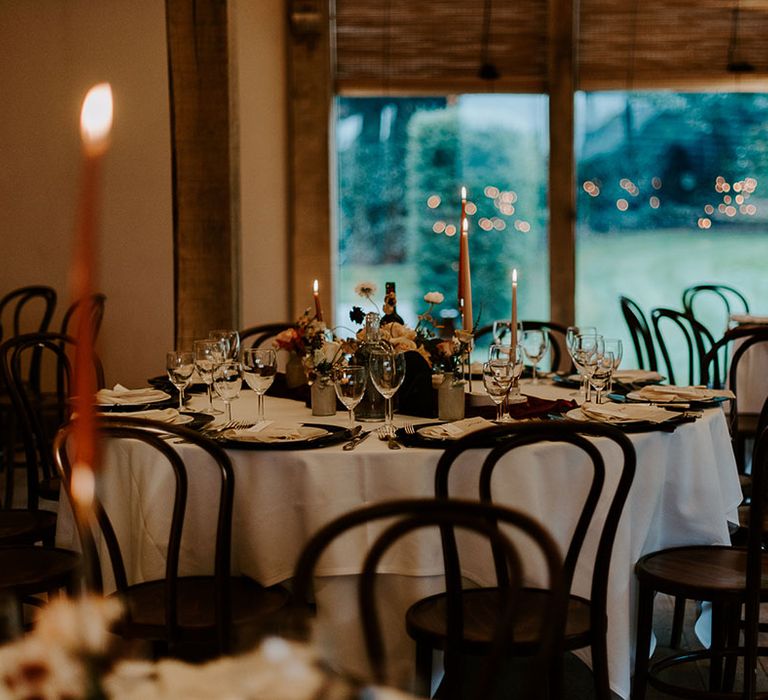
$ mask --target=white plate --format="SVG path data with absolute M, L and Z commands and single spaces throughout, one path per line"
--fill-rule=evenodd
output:
M 649 421 L 637 419 L 638 420 L 630 419 L 622 419 L 614 421 L 602 420 L 586 416 L 580 408 L 574 408 L 565 413 L 564 417 L 571 420 L 582 422 L 591 422 L 596 421 L 605 423 L 609 425 L 616 424 L 644 423 Z
M 116 406 L 139 406 L 163 402 L 171 399 L 171 396 L 166 392 L 156 389 L 143 389 L 139 390 L 129 390 L 122 392 L 113 392 L 105 393 L 103 390 L 97 393 L 97 405 L 113 407 Z
M 136 417 L 146 418 L 152 420 L 156 420 L 174 425 L 184 425 L 190 423 L 194 420 L 194 416 L 187 414 L 181 414 L 175 409 L 170 408 L 165 410 L 157 409 L 129 413 L 131 418 Z
M 230 430 L 225 431 L 222 435 L 224 439 L 240 442 L 275 443 L 282 444 L 296 442 L 302 442 L 319 439 L 330 433 L 325 429 L 307 426 L 299 426 L 295 428 L 297 435 L 286 437 L 285 430 L 270 428 L 266 428 L 257 432 L 248 429 Z

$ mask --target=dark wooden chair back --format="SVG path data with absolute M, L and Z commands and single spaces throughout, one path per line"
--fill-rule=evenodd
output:
M 95 340 L 98 336 L 103 319 L 106 299 L 105 295 L 101 293 L 95 293 L 85 299 L 80 299 L 73 302 L 68 308 L 62 318 L 60 332 L 64 335 L 77 335 L 77 327 L 74 325 L 78 319 L 79 314 L 85 313 L 89 314 L 92 332 L 92 338 Z
M 632 342 L 636 355 L 639 368 L 654 371 L 658 371 L 658 364 L 651 331 L 643 311 L 635 301 L 625 296 L 620 296 L 620 302 L 621 310 L 629 331 Z
M 740 291 L 730 286 L 722 284 L 698 284 L 687 288 L 683 291 L 682 300 L 683 309 L 689 316 L 702 322 L 701 316 L 702 304 L 712 305 L 707 302 L 714 300 L 722 310 L 721 317 L 721 324 L 716 328 L 710 328 L 710 332 L 714 337 L 718 337 L 728 329 L 729 320 L 732 313 L 749 313 L 750 309 L 747 299 Z M 697 301 L 699 309 L 699 317 L 696 312 Z
M 288 322 L 274 322 L 276 323 L 261 324 L 245 328 L 239 332 L 241 345 L 241 348 L 257 348 L 265 344 L 271 340 L 281 332 L 296 325 Z
M 692 385 L 699 384 L 701 380 L 701 369 L 706 351 L 716 343 L 708 329 L 686 313 L 666 308 L 653 308 L 651 312 L 651 320 L 657 343 L 666 367 L 667 376 L 670 384 L 675 385 L 679 376 L 675 374 L 672 358 L 662 328 L 667 322 L 677 329 L 678 337 L 682 336 L 685 341 L 687 350 L 687 384 Z
M 167 557 L 164 575 L 163 598 L 167 641 L 171 646 L 181 640 L 178 618 L 179 561 L 187 500 L 188 482 L 195 477 L 187 468 L 180 455 L 166 439 L 168 434 L 176 435 L 207 453 L 210 459 L 202 468 L 212 470 L 218 474 L 220 482 L 218 514 L 215 529 L 215 560 L 212 564 L 215 595 L 213 601 L 200 601 L 200 605 L 214 605 L 219 648 L 226 649 L 231 637 L 231 605 L 229 584 L 231 557 L 231 540 L 234 487 L 234 475 L 230 459 L 221 447 L 195 431 L 179 426 L 118 414 L 102 416 L 98 429 L 103 440 L 132 440 L 139 441 L 159 454 L 165 461 L 174 478 L 174 486 L 171 507 L 171 519 L 166 541 L 162 543 Z M 128 579 L 121 545 L 110 517 L 109 508 L 98 497 L 95 502 L 95 522 L 92 528 L 78 527 L 81 543 L 93 562 L 100 562 L 96 533 L 104 544 L 109 559 L 95 568 L 89 586 L 99 592 L 103 591 L 102 569 L 110 567 L 118 593 L 124 593 L 133 584 Z M 54 443 L 55 462 L 70 500 L 72 502 L 71 481 L 72 468 L 67 455 L 67 442 L 73 432 L 74 424 L 70 423 L 59 432 Z M 123 625 L 130 626 L 132 622 L 129 611 Z
M 501 584 L 500 614 L 492 652 L 487 658 L 483 675 L 471 697 L 488 698 L 504 656 L 504 647 L 514 619 L 520 613 L 515 604 L 515 594 L 523 585 L 531 551 L 520 552 L 520 539 L 511 535 L 523 535 L 525 544 L 534 548 L 533 558 L 543 557 L 547 575 L 547 587 L 552 593 L 552 604 L 541 622 L 541 642 L 529 667 L 529 684 L 520 697 L 543 698 L 547 687 L 540 679 L 547 677 L 560 652 L 566 602 L 561 560 L 557 545 L 541 524 L 523 513 L 499 506 L 475 502 L 441 499 L 411 499 L 380 502 L 353 510 L 329 523 L 314 535 L 306 545 L 295 568 L 293 580 L 295 602 L 300 608 L 304 607 L 312 588 L 313 572 L 322 552 L 338 537 L 352 528 L 383 520 L 382 531 L 373 541 L 364 560 L 359 581 L 358 605 L 365 638 L 366 652 L 376 681 L 382 683 L 387 681 L 385 652 L 382 640 L 381 625 L 374 601 L 376 571 L 383 554 L 405 534 L 421 528 L 431 527 L 468 530 L 477 533 L 490 541 L 501 555 L 506 566 L 506 578 Z M 461 664 L 454 661 L 463 626 L 461 603 L 462 578 L 460 568 L 445 569 L 449 639 L 446 651 L 446 677 L 444 685 L 450 694 L 460 687 Z M 301 635 L 307 635 L 306 617 L 300 616 L 298 630 Z M 499 522 L 506 526 L 502 531 L 498 526 Z
M 70 408 L 69 402 L 75 341 L 61 334 L 48 332 L 23 334 L 11 338 L 0 345 L 0 369 L 14 408 L 16 421 L 21 430 L 26 462 L 27 486 L 27 507 L 33 509 L 38 507 L 42 486 L 56 481 L 56 470 L 53 462 L 52 447 L 54 437 L 59 428 L 68 420 Z M 6 506 L 11 504 L 14 491 L 13 468 L 6 475 Z M 97 356 L 94 367 L 95 379 L 98 387 L 104 387 L 103 369 Z M 40 374 L 37 381 L 30 381 L 29 374 L 35 370 L 34 361 Z M 42 494 L 47 498 L 55 498 L 55 490 Z

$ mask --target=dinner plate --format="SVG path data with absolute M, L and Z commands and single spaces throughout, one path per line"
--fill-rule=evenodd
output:
M 672 397 L 668 399 L 650 399 L 635 391 L 626 394 L 626 400 L 648 403 L 661 404 L 681 404 L 699 407 L 716 406 L 728 400 L 726 397 L 714 397 L 707 399 L 685 399 Z
M 570 410 L 561 417 L 565 419 L 580 422 L 600 422 L 617 428 L 627 433 L 637 433 L 658 431 L 667 432 L 673 432 L 681 424 L 685 423 L 696 422 L 697 416 L 686 413 L 680 413 L 672 416 L 667 420 L 661 423 L 642 420 L 631 420 L 611 422 L 607 421 L 599 421 L 593 418 L 588 417 L 582 412 L 580 408 Z
M 173 425 L 186 425 L 191 424 L 194 420 L 194 415 L 186 413 L 180 413 L 174 408 L 166 409 L 152 409 L 144 411 L 140 411 L 132 412 L 131 417 L 140 417 L 167 423 Z
M 105 401 L 97 402 L 96 406 L 97 410 L 104 412 L 137 412 L 170 407 L 175 407 L 177 404 L 177 399 L 171 396 L 166 392 L 158 390 L 150 390 L 154 393 L 147 392 L 146 396 L 140 400 L 121 403 L 110 403 Z
M 350 430 L 344 427 L 333 425 L 309 423 L 302 423 L 299 427 L 308 429 L 301 438 L 273 441 L 257 440 L 258 433 L 245 434 L 245 431 L 226 431 L 215 439 L 227 448 L 253 450 L 294 450 L 313 449 L 325 447 L 350 440 L 352 436 Z
M 398 442 L 407 447 L 418 447 L 436 449 L 444 449 L 448 446 L 456 443 L 456 439 L 433 437 L 419 433 L 419 427 L 435 426 L 443 424 L 443 422 L 433 422 L 419 426 L 415 426 L 417 432 L 413 433 L 407 433 L 404 428 L 397 428 L 395 435 Z M 489 435 L 487 438 L 487 445 L 491 447 L 499 438 Z

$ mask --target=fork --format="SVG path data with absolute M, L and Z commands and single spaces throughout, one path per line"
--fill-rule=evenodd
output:
M 414 425 L 411 423 L 405 423 L 403 427 L 405 433 L 410 435 L 414 435 L 416 432 Z
M 393 429 L 388 426 L 382 426 L 377 429 L 377 435 L 380 440 L 387 440 L 389 449 L 400 449 L 401 445 L 396 441 Z

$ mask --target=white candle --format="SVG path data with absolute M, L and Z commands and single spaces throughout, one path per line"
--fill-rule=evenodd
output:
M 512 272 L 512 304 L 511 327 L 511 344 L 513 348 L 517 345 L 517 293 L 518 289 L 517 272 L 516 267 Z
M 461 237 L 463 246 L 462 249 L 462 266 L 461 264 L 462 276 L 463 300 L 464 302 L 463 329 L 471 332 L 473 329 L 473 314 L 472 301 L 471 278 L 470 259 L 468 241 L 468 221 L 465 217 L 462 223 Z
M 313 285 L 313 294 L 317 321 L 321 322 L 323 321 L 323 317 L 319 294 L 319 283 L 317 279 L 315 279 Z
M 461 191 L 461 212 L 458 230 L 459 234 L 459 259 L 458 282 L 458 299 L 461 313 L 462 327 L 466 329 L 466 320 L 464 310 L 465 289 L 464 274 L 464 270 L 466 253 L 465 252 L 466 242 L 462 233 L 464 229 L 464 223 L 466 216 L 466 187 L 462 186 Z

